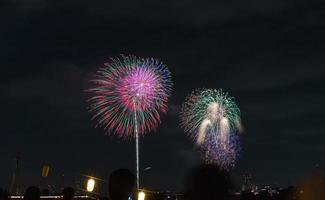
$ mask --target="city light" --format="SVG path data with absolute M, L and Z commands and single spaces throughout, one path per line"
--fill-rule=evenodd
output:
M 141 191 L 142 192 L 139 192 L 138 196 L 138 200 L 145 200 L 145 193 Z
M 87 183 L 87 188 L 86 188 L 88 192 L 92 192 L 94 190 L 95 184 L 95 180 L 92 178 L 90 178 Z

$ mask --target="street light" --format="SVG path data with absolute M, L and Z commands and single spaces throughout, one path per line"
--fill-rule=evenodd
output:
M 142 191 L 138 193 L 138 200 L 145 200 L 145 193 Z
M 88 179 L 87 184 L 87 188 L 86 188 L 88 192 L 93 192 L 95 185 L 95 180 L 93 178 L 89 178 L 91 179 Z

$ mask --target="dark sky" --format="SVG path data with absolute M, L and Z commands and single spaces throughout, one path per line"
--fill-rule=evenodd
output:
M 245 131 L 243 135 L 243 153 L 234 172 L 237 176 L 246 171 L 252 173 L 254 181 L 259 184 L 282 185 L 297 184 L 318 165 L 324 168 L 325 162 L 324 128 L 325 96 L 325 5 L 324 1 L 298 0 L 218 0 L 208 1 L 178 0 L 112 1 L 102 0 L 98 1 L 80 0 L 68 1 L 46 0 L 1 0 L 0 5 L 0 77 L 1 108 L 0 145 L 0 187 L 9 187 L 15 153 L 22 152 L 22 181 L 27 185 L 40 183 L 41 166 L 47 162 L 51 167 L 49 182 L 59 183 L 59 174 L 65 173 L 65 180 L 68 185 L 81 173 L 90 174 L 105 178 L 114 169 L 121 167 L 134 168 L 134 145 L 132 141 L 123 141 L 104 135 L 103 129 L 95 129 L 86 108 L 84 89 L 92 73 L 110 57 L 125 54 L 159 58 L 168 66 L 173 75 L 174 86 L 168 112 L 158 130 L 141 140 L 141 168 L 153 167 L 142 176 L 142 185 L 156 190 L 165 189 L 181 190 L 188 170 L 201 162 L 191 143 L 178 125 L 178 114 L 180 106 L 187 94 L 197 88 L 222 88 L 234 96 L 241 110 Z

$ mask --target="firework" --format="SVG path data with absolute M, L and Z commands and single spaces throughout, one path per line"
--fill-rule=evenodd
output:
M 90 104 L 89 110 L 93 115 L 93 119 L 97 121 L 97 126 L 103 127 L 107 133 L 114 133 L 123 138 L 128 138 L 135 137 L 136 128 L 140 134 L 145 134 L 156 129 L 160 121 L 160 113 L 166 113 L 167 109 L 167 103 L 170 93 L 172 84 L 169 71 L 163 63 L 153 58 L 147 58 L 145 59 L 134 56 L 122 56 L 117 58 L 113 58 L 96 72 L 95 78 L 91 81 L 94 86 L 88 90 L 93 96 L 88 100 Z
M 204 158 L 207 163 L 214 163 L 218 164 L 221 168 L 227 170 L 231 169 L 235 166 L 236 162 L 239 157 L 241 149 L 240 143 L 240 139 L 238 135 L 239 134 L 230 134 L 229 136 L 229 140 L 227 148 L 223 148 L 222 145 L 218 145 L 218 144 L 215 140 L 211 138 L 207 140 L 208 141 L 202 145 L 205 145 L 201 149 L 202 154 Z M 211 137 L 212 133 L 210 136 Z
M 227 169 L 233 167 L 238 157 L 240 149 L 238 132 L 240 128 L 240 111 L 233 99 L 221 90 L 208 89 L 206 90 L 198 90 L 191 93 L 186 99 L 181 111 L 181 125 L 185 131 L 195 142 L 200 148 L 207 162 L 219 164 L 223 168 Z

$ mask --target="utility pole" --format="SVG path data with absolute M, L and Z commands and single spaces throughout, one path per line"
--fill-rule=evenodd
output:
M 10 189 L 10 193 L 15 195 L 19 195 L 20 191 L 20 181 L 19 183 L 20 175 L 20 168 L 21 154 L 18 152 L 15 157 L 14 160 L 14 169 L 11 184 Z

